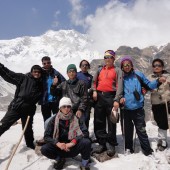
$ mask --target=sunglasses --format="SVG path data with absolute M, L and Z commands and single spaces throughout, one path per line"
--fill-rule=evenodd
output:
M 124 64 L 123 67 L 131 67 L 131 64 Z
M 34 70 L 36 71 L 32 71 L 32 73 L 36 73 L 41 74 L 41 71 Z
M 62 108 L 71 108 L 71 106 L 69 105 L 63 105 Z
M 89 67 L 89 65 L 87 64 L 82 64 L 81 67 Z
M 72 69 L 67 72 L 69 73 L 76 73 L 76 71 Z
M 51 62 L 43 62 L 43 65 L 47 65 L 51 64 Z
M 160 64 L 156 64 L 152 66 L 154 67 L 153 68 L 159 67 L 160 68 L 163 66 Z
M 104 59 L 113 59 L 115 57 L 111 56 L 104 56 Z

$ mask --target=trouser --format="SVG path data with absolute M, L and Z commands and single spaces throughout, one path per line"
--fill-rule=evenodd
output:
M 58 106 L 59 106 L 59 102 L 57 101 L 53 102 L 51 102 L 41 105 L 41 109 L 44 121 L 44 122 L 49 118 L 50 118 L 52 114 L 57 114 L 59 109 Z
M 89 126 L 89 123 L 90 119 L 91 107 L 89 103 L 83 115 L 83 117 L 85 124 L 88 130 Z
M 140 143 L 141 147 L 144 153 L 145 154 L 147 155 L 151 153 L 152 152 L 146 131 L 145 126 L 146 128 L 145 117 L 145 113 L 143 108 L 139 108 L 141 109 L 131 110 L 124 110 L 124 123 L 125 141 L 125 149 L 128 149 L 133 150 L 133 136 L 134 126 L 135 124 L 136 132 L 137 133 Z
M 152 105 L 152 109 L 154 117 L 154 119 L 156 122 L 159 128 L 163 130 L 167 130 L 168 128 L 168 123 L 167 116 L 166 105 L 164 104 L 160 104 L 156 105 Z M 170 103 L 168 106 L 169 114 L 170 112 Z
M 56 159 L 57 157 L 66 158 L 74 157 L 78 155 L 80 153 L 82 157 L 82 159 L 87 160 L 90 158 L 91 147 L 91 143 L 89 139 L 87 138 L 84 138 L 80 139 L 76 145 L 69 149 L 71 150 L 68 152 L 62 150 L 52 143 L 48 143 L 42 146 L 41 151 L 41 153 L 45 156 L 50 159 Z
M 116 133 L 116 124 L 114 124 L 110 121 L 110 117 L 111 111 L 113 107 L 114 97 L 115 97 L 115 93 L 113 94 L 108 94 L 106 95 L 98 92 L 97 101 L 95 105 L 94 112 L 94 132 L 99 144 L 103 145 L 107 144 L 105 143 L 107 142 L 115 146 L 119 144 L 117 144 Z M 106 120 L 107 118 L 108 126 L 108 131 L 106 131 Z
M 34 139 L 33 134 L 32 123 L 33 125 L 33 117 L 35 113 L 36 107 L 35 105 L 27 107 L 24 107 L 24 104 L 18 111 L 14 110 L 9 106 L 8 110 L 4 117 L 1 119 L 0 124 L 0 136 L 12 126 L 17 120 L 21 118 L 22 125 L 22 129 L 24 129 L 28 115 L 30 115 L 30 119 L 27 126 L 26 130 L 24 134 L 24 136 L 26 143 L 27 146 L 32 146 L 33 144 Z

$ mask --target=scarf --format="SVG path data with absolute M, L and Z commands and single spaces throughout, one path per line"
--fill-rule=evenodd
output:
M 62 120 L 70 120 L 69 130 L 68 135 L 68 139 L 71 140 L 77 137 L 78 136 L 79 136 L 83 135 L 82 131 L 81 131 L 79 126 L 79 122 L 76 116 L 71 112 L 70 112 L 66 115 L 64 114 L 60 111 L 59 111 L 56 116 L 54 125 L 54 129 L 53 138 L 57 138 L 58 140 L 59 134 L 59 122 L 60 118 Z

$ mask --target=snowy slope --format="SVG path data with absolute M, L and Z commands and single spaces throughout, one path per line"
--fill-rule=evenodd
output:
M 118 124 L 117 134 L 119 145 L 116 149 L 118 153 L 119 158 L 115 158 L 105 162 L 101 163 L 95 160 L 95 162 L 91 163 L 91 169 L 94 170 L 104 170 L 102 169 L 111 170 L 166 170 L 170 170 L 170 164 L 168 164 L 167 158 L 168 154 L 170 157 L 170 149 L 163 152 L 155 152 L 156 156 L 159 160 L 159 163 L 155 161 L 151 158 L 145 156 L 141 153 L 140 149 L 139 140 L 136 141 L 135 154 L 130 155 L 126 156 L 123 153 L 123 139 L 121 135 L 120 124 Z M 50 160 L 43 156 L 36 155 L 34 151 L 30 149 L 26 148 L 24 140 L 23 139 L 10 165 L 9 170 L 53 170 L 52 165 L 54 161 Z M 4 134 L 0 138 L 0 169 L 5 170 L 10 154 L 14 146 L 18 141 L 21 134 L 21 125 L 19 124 L 14 126 L 13 126 Z M 34 127 L 35 139 L 41 138 L 43 134 L 43 121 L 41 113 L 36 113 L 34 120 Z M 157 127 L 150 122 L 147 122 L 147 131 L 149 135 L 151 144 L 153 149 L 155 149 L 156 145 Z M 80 162 L 76 161 L 72 159 L 68 159 L 64 168 L 68 170 L 78 169 Z M 90 126 L 90 131 L 92 136 L 93 130 L 93 124 L 92 126 L 93 119 L 91 119 Z M 0 119 L 4 114 L 4 112 L 0 112 Z M 168 133 L 168 140 L 170 139 L 170 135 Z

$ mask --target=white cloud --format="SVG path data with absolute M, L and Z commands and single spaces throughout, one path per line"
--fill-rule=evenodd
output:
M 82 0 L 69 0 L 70 3 L 72 7 L 72 10 L 69 15 L 71 19 L 71 22 L 76 26 L 83 26 L 84 28 L 84 19 L 82 18 L 83 8 L 82 4 Z
M 52 22 L 52 27 L 54 28 L 58 28 L 59 24 L 58 17 L 60 15 L 60 11 L 58 9 L 57 11 L 55 11 L 54 16 L 55 20 Z
M 94 41 L 94 45 L 96 49 L 100 51 L 104 51 L 107 49 L 112 49 L 116 50 L 119 46 L 124 45 L 130 46 L 132 47 L 137 46 L 142 48 L 151 45 L 161 45 L 170 42 L 170 21 L 169 23 L 170 15 L 170 0 L 137 0 L 127 4 L 116 0 L 110 0 L 105 6 L 101 7 L 96 10 L 94 15 L 89 15 L 85 18 L 85 22 L 87 27 L 87 32 Z

